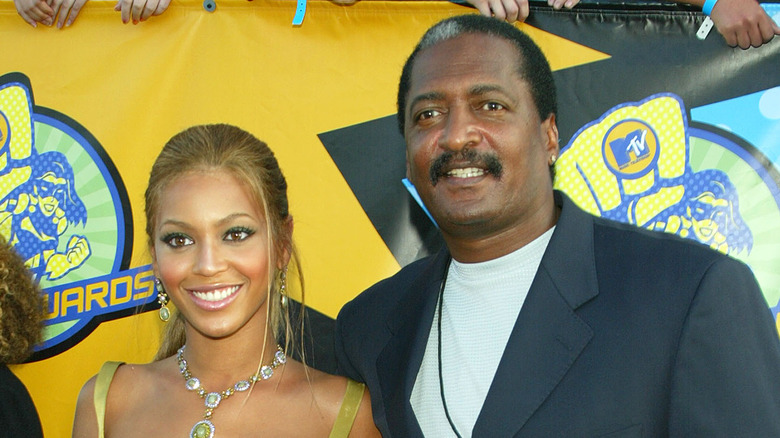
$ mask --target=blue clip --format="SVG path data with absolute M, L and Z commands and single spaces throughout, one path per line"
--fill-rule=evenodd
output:
M 212 12 L 216 9 L 216 4 L 214 0 L 204 0 L 203 3 L 203 8 L 208 12 Z
M 306 6 L 307 0 L 298 0 L 297 3 L 296 13 L 293 19 L 292 24 L 297 26 L 302 24 L 305 14 L 306 10 Z
M 402 178 L 402 183 L 413 198 L 422 209 L 431 221 L 436 228 L 438 228 L 438 225 L 433 217 L 423 203 L 415 187 L 411 181 L 406 178 Z

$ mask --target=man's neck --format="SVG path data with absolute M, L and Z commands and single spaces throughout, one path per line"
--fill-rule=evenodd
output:
M 540 236 L 556 224 L 561 210 L 553 203 L 550 209 L 545 212 L 541 212 L 535 219 L 501 231 L 481 234 L 477 231 L 470 233 L 465 230 L 457 230 L 457 232 L 447 232 L 442 230 L 443 237 L 452 257 L 460 263 L 478 263 L 498 258 L 520 249 Z

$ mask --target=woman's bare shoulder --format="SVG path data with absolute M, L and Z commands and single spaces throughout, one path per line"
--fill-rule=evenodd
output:
M 328 414 L 335 422 L 344 401 L 347 389 L 349 379 L 342 376 L 328 374 L 317 370 L 313 370 L 311 377 L 312 384 L 319 406 L 327 406 Z M 367 387 L 364 392 L 349 437 L 382 437 L 374 424 L 372 413 L 370 395 Z
M 98 429 L 94 404 L 94 389 L 97 376 L 92 376 L 82 387 L 78 396 L 74 421 L 72 435 L 73 438 L 77 438 L 98 437 Z
M 105 405 L 105 425 L 112 423 L 126 415 L 134 415 L 135 410 L 148 395 L 150 391 L 155 389 L 155 383 L 166 370 L 159 361 L 148 364 L 120 364 L 109 382 Z M 82 387 L 78 397 L 72 437 L 98 437 L 97 413 L 95 407 L 95 389 L 99 374 L 90 378 Z
M 381 437 L 381 434 L 375 425 L 373 418 L 370 394 L 366 387 L 349 437 L 361 438 L 364 437 L 368 438 L 377 437 Z

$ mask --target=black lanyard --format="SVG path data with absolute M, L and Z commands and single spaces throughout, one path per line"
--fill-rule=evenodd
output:
M 437 350 L 438 356 L 438 372 L 440 388 L 440 396 L 446 417 L 454 433 L 457 438 L 462 438 L 457 429 L 449 413 L 446 401 L 442 369 L 442 335 L 441 324 L 443 308 L 443 298 L 451 260 L 447 264 L 439 293 L 438 305 L 437 324 L 438 346 Z

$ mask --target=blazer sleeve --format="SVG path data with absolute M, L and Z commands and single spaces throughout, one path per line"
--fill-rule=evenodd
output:
M 722 257 L 713 263 L 703 276 L 692 302 L 682 332 L 672 377 L 670 422 L 669 426 L 670 436 L 686 437 L 697 436 L 780 436 L 780 341 L 774 321 L 754 276 L 747 266 L 727 257 Z
M 351 330 L 346 326 L 349 319 L 349 310 L 352 304 L 351 302 L 345 305 L 339 313 L 336 322 L 334 341 L 334 346 L 337 363 L 337 373 L 350 378 L 361 383 L 365 383 L 365 379 L 359 373 L 349 358 L 345 344 L 350 344 L 350 340 L 346 338 L 351 334 Z

